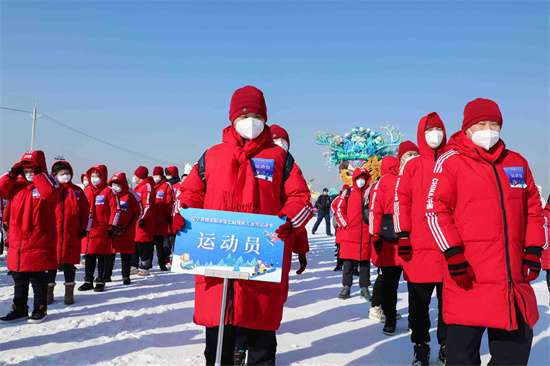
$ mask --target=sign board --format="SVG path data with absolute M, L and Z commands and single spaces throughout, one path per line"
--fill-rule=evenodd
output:
M 189 208 L 180 210 L 180 214 L 185 220 L 185 228 L 177 234 L 172 264 L 172 272 L 199 275 L 211 274 L 215 270 L 231 271 L 246 273 L 249 280 L 272 282 L 280 282 L 283 262 L 284 242 L 276 236 L 275 231 L 286 221 L 276 216 Z

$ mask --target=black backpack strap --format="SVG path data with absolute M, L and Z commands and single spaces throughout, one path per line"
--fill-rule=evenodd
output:
M 351 187 L 347 189 L 346 192 L 346 198 L 345 196 L 346 203 L 347 205 L 351 191 Z
M 204 183 L 205 187 L 206 187 L 205 168 L 205 156 L 207 151 L 205 151 L 198 161 L 197 163 L 197 167 L 198 173 L 201 179 Z
M 282 183 L 283 185 L 290 176 L 290 175 L 295 163 L 295 161 L 293 157 L 290 153 L 291 152 L 287 152 L 284 169 L 283 175 L 283 179 Z

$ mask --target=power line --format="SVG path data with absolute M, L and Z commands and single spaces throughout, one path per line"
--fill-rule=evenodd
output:
M 32 114 L 32 112 L 31 111 L 27 111 L 16 109 L 4 107 L 0 106 L 0 109 L 3 109 L 13 111 L 19 112 Z

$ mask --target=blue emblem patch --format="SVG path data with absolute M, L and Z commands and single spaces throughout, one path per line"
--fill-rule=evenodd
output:
M 254 174 L 255 178 L 263 179 L 271 182 L 273 181 L 274 165 L 274 159 L 251 159 L 253 166 Z
M 104 205 L 104 195 L 98 195 L 95 200 L 95 204 L 98 205 Z
M 526 188 L 527 186 L 525 182 L 525 177 L 523 167 L 505 167 L 507 168 L 503 168 L 507 175 L 510 183 L 511 188 Z

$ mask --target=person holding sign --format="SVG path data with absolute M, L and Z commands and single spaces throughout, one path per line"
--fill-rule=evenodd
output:
M 443 317 L 448 326 L 447 349 L 447 363 L 451 365 L 463 364 L 480 365 L 480 348 L 483 335 L 487 328 L 491 359 L 489 364 L 528 365 L 533 336 L 533 327 L 539 319 L 536 296 L 530 282 L 537 278 L 541 269 L 541 252 L 548 247 L 546 222 L 543 216 L 539 192 L 536 187 L 527 161 L 520 154 L 506 149 L 500 135 L 503 120 L 498 105 L 492 100 L 479 98 L 468 103 L 465 108 L 462 130 L 454 134 L 449 141 L 449 150 L 438 159 L 430 178 L 431 186 L 424 198 L 425 208 L 425 221 L 439 249 L 445 254 L 446 262 L 443 285 Z
M 195 208 L 270 215 L 286 216 L 286 221 L 276 232 L 285 243 L 282 281 L 278 283 L 261 282 L 244 280 L 230 280 L 222 352 L 221 364 L 233 364 L 236 329 L 245 334 L 248 351 L 248 364 L 274 364 L 277 343 L 275 331 L 279 328 L 282 317 L 283 307 L 288 294 L 288 274 L 290 270 L 293 239 L 300 234 L 313 215 L 310 200 L 310 192 L 299 168 L 289 153 L 273 143 L 272 133 L 267 125 L 267 109 L 262 91 L 252 86 L 246 86 L 234 92 L 231 102 L 229 114 L 231 125 L 223 130 L 223 142 L 207 150 L 182 184 L 178 198 L 178 208 Z M 207 365 L 213 365 L 215 361 L 223 285 L 223 279 L 211 277 L 195 276 L 195 306 L 194 323 L 206 326 L 206 344 L 205 355 Z M 173 217 L 176 224 L 183 225 L 180 214 Z M 289 170 L 285 172 L 285 166 L 290 166 Z

